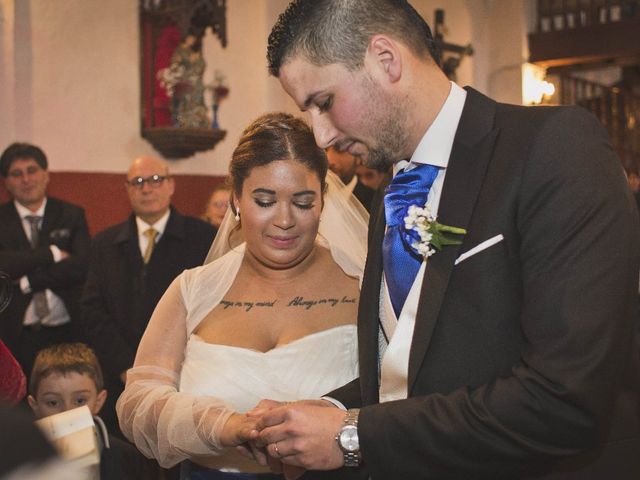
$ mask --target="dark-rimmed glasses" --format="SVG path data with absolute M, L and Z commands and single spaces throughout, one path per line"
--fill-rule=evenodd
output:
M 146 182 L 151 188 L 157 188 L 167 179 L 171 177 L 167 176 L 164 176 L 156 174 L 145 178 L 141 177 L 135 177 L 125 182 L 128 185 L 135 188 L 142 189 Z

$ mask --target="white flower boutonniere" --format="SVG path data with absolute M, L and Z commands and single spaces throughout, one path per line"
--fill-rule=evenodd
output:
M 461 228 L 444 225 L 437 222 L 436 219 L 426 204 L 422 208 L 416 205 L 412 205 L 408 208 L 407 215 L 404 219 L 406 234 L 411 240 L 409 243 L 416 253 L 426 258 L 432 255 L 446 245 L 458 245 L 462 243 L 462 239 L 457 237 L 467 234 L 466 230 Z

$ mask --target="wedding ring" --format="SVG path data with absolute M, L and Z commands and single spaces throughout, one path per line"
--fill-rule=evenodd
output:
M 281 458 L 281 455 L 278 448 L 278 444 L 276 441 L 274 444 L 274 450 L 277 456 L 277 458 Z

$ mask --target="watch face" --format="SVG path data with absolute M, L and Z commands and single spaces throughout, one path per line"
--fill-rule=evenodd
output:
M 340 444 L 345 451 L 350 452 L 355 452 L 359 450 L 359 442 L 357 430 L 357 427 L 352 425 L 347 425 L 341 430 L 339 438 Z

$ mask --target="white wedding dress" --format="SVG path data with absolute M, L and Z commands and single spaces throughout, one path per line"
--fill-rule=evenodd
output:
M 356 377 L 356 326 L 347 325 L 316 333 L 264 353 L 247 349 L 220 345 L 207 344 L 194 335 L 189 340 L 180 382 L 180 391 L 201 395 L 214 395 L 222 399 L 238 412 L 246 412 L 264 398 L 282 401 L 291 401 L 303 398 L 317 398 Z M 250 460 L 240 455 L 232 449 L 225 449 L 218 457 L 206 459 L 207 467 L 230 471 L 253 472 L 269 472 Z
M 244 256 L 245 244 L 231 245 L 230 239 L 233 223 L 229 210 L 212 248 L 212 262 L 184 272 L 172 283 L 158 304 L 140 344 L 134 367 L 127 372 L 127 384 L 116 405 L 121 430 L 146 456 L 157 459 L 161 466 L 170 467 L 186 459 L 214 468 L 228 471 L 263 472 L 267 469 L 240 455 L 233 449 L 224 449 L 219 442 L 219 432 L 233 412 L 247 412 L 262 399 L 288 401 L 319 397 L 355 379 L 358 369 L 356 325 L 344 325 L 311 334 L 265 352 L 231 346 L 206 343 L 194 333 L 201 322 L 220 302 L 233 283 Z M 334 260 L 346 274 L 361 280 L 366 256 L 367 211 L 350 195 L 340 190 L 340 184 L 330 183 L 321 219 L 318 244 L 329 249 Z
M 262 352 L 238 347 L 205 343 L 195 334 L 188 340 L 179 386 L 180 391 L 198 395 L 214 395 L 230 403 L 237 412 L 248 412 L 262 399 L 266 398 L 281 401 L 291 401 L 304 398 L 316 398 L 354 379 L 357 371 L 356 325 L 345 325 L 312 334 L 266 352 Z
M 221 301 L 240 267 L 244 253 L 244 244 L 212 263 L 183 272 L 170 287 L 158 306 L 152 319 L 155 323 L 150 335 L 160 335 L 178 321 L 186 325 L 186 344 L 181 368 L 172 371 L 155 366 L 136 366 L 128 372 L 127 387 L 118 401 L 117 409 L 123 431 L 146 456 L 157 458 L 162 466 L 173 465 L 188 457 L 209 467 L 230 471 L 263 472 L 269 471 L 231 449 L 222 449 L 217 442 L 217 433 L 232 412 L 247 412 L 263 398 L 281 401 L 290 401 L 306 398 L 317 398 L 357 377 L 357 337 L 355 325 L 343 325 L 309 335 L 265 352 L 231 346 L 206 343 L 193 332 L 208 313 Z M 153 343 L 161 345 L 159 336 Z M 341 253 L 332 251 L 334 258 Z M 197 456 L 206 457 L 198 461 Z

